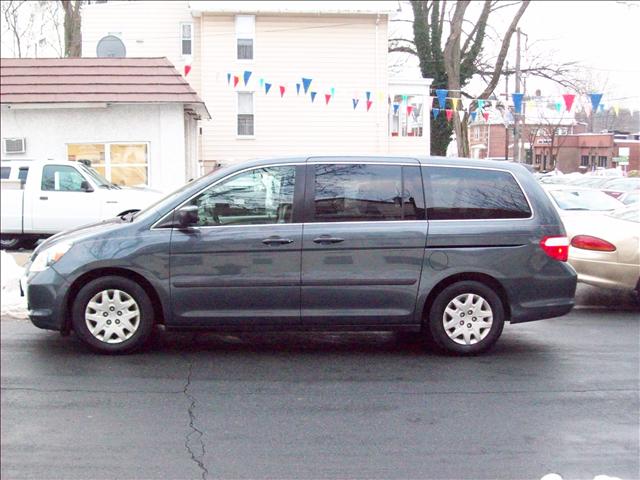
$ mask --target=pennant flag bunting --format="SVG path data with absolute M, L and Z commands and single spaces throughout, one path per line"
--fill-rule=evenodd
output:
M 477 111 L 473 110 L 475 111 L 470 112 L 470 114 L 472 122 L 476 120 L 477 115 Z
M 482 114 L 485 121 L 486 122 L 488 122 L 489 118 L 489 112 L 483 112 L 483 114 Z
M 468 110 L 472 101 L 471 99 L 465 98 L 461 98 L 461 103 L 464 110 Z
M 398 113 L 399 108 L 400 104 L 398 103 L 394 103 L 393 106 L 394 115 Z
M 599 106 L 599 110 L 600 112 L 604 112 L 605 108 L 605 105 L 604 104 L 600 104 Z
M 191 70 L 191 66 L 190 64 L 187 64 L 184 66 L 185 78 Z
M 562 95 L 564 100 L 565 106 L 567 112 L 570 112 L 575 98 L 575 94 L 564 94 Z
M 414 108 L 414 106 L 407 106 L 407 115 L 411 115 Z
M 296 83 L 296 87 L 297 95 L 299 95 L 300 91 L 300 85 L 301 87 L 300 83 Z
M 252 72 L 250 71 L 244 71 L 243 78 L 245 87 L 246 86 L 247 86 L 249 80 L 252 74 Z
M 485 104 L 485 100 L 483 99 L 478 99 L 477 101 L 477 105 L 479 109 L 483 109 Z
M 227 80 L 228 84 L 230 84 L 231 78 L 231 73 L 227 73 Z
M 620 108 L 618 104 L 616 104 L 615 106 L 614 104 L 614 108 L 613 106 L 616 116 L 620 115 L 619 114 L 619 112 Z
M 445 109 L 445 113 L 446 115 L 447 121 L 451 121 L 451 120 L 453 116 L 453 110 L 451 109 Z
M 280 93 L 281 97 L 282 98 L 285 92 L 285 86 L 282 86 L 282 84 L 279 88 Z
M 436 108 L 433 108 L 432 111 L 433 118 L 436 119 L 438 116 L 440 112 L 440 109 Z
M 466 112 L 463 110 L 458 110 L 457 113 L 458 111 L 459 118 L 462 123 L 463 120 Z
M 331 91 L 331 96 L 335 96 L 335 88 L 333 87 L 331 87 L 330 93 Z
M 512 99 L 514 103 L 515 112 L 517 113 L 521 113 L 522 111 L 522 102 L 524 95 L 523 93 L 513 93 L 512 95 Z
M 597 111 L 598 105 L 599 105 L 603 95 L 602 93 L 593 93 L 589 94 L 591 101 L 592 107 L 594 111 Z
M 263 78 L 260 78 L 259 81 L 260 88 L 263 88 L 264 87 L 264 83 L 265 83 Z
M 558 102 L 555 103 L 555 108 L 557 112 L 560 112 L 562 108 L 562 103 L 558 101 Z
M 367 101 L 369 101 L 371 96 L 371 92 L 370 91 L 366 91 L 365 93 L 366 95 Z
M 457 110 L 457 107 L 460 100 L 459 98 L 451 98 L 452 108 L 454 111 Z
M 305 95 L 308 92 L 310 84 L 311 84 L 312 80 L 313 79 L 306 78 L 302 78 L 302 83 Z
M 311 98 L 312 103 L 314 102 L 317 92 L 312 91 L 310 92 Z
M 440 109 L 445 109 L 446 103 L 446 99 L 448 91 L 449 90 L 443 89 L 437 89 L 436 91 L 436 95 L 438 99 Z
M 234 76 L 233 79 L 233 84 L 234 88 L 236 87 L 239 81 L 239 77 L 238 76 Z
M 359 102 L 359 99 L 354 98 L 352 99 L 353 105 L 353 109 L 355 110 Z
M 266 81 L 264 85 L 265 87 L 265 94 L 268 94 L 272 85 L 271 83 L 266 83 Z
M 371 107 L 373 102 L 369 100 L 366 103 L 367 107 L 367 111 L 369 111 Z
M 384 98 L 384 92 L 382 91 L 378 91 L 378 100 L 381 104 L 383 102 Z
M 402 95 L 402 100 L 405 104 L 407 102 L 408 96 L 406 95 Z
M 331 94 L 325 94 L 325 101 L 328 106 L 328 104 L 331 98 Z

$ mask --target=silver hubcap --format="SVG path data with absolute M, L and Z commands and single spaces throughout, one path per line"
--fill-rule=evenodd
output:
M 457 296 L 451 300 L 445 309 L 443 316 L 443 325 L 446 333 L 455 343 L 463 345 L 473 345 L 483 340 L 490 332 L 493 320 L 493 316 L 491 308 L 488 302 L 482 297 L 476 294 L 470 293 L 466 293 Z
M 138 304 L 130 295 L 123 291 L 115 289 L 107 289 L 99 292 L 90 299 L 85 310 L 85 324 L 94 337 L 103 342 L 113 344 L 122 342 L 133 336 L 139 327 L 140 323 L 140 310 Z

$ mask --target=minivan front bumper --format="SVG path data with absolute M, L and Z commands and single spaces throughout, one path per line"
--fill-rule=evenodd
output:
M 28 311 L 28 315 L 32 323 L 37 327 L 44 329 L 61 331 L 64 324 L 66 312 L 65 305 L 66 294 L 68 291 L 69 283 L 51 267 L 40 272 L 27 274 L 26 281 L 21 282 L 22 286 L 26 291 Z

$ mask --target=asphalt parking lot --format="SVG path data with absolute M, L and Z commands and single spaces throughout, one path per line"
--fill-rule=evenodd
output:
M 640 322 L 637 308 L 623 299 L 594 294 L 601 307 L 583 307 L 562 318 L 506 327 L 498 346 L 490 354 L 473 358 L 441 357 L 423 349 L 419 343 L 390 334 L 303 334 L 228 336 L 160 333 L 146 352 L 117 358 L 91 354 L 75 339 L 36 329 L 27 321 L 5 319 L 1 322 L 2 400 L 2 478 L 212 478 L 366 478 L 537 479 L 553 471 L 566 479 L 591 479 L 598 474 L 630 479 L 639 478 L 639 380 Z M 593 300 L 594 291 L 579 291 L 586 303 Z

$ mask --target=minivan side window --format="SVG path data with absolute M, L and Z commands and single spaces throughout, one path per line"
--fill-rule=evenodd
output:
M 198 207 L 198 226 L 250 225 L 292 223 L 295 179 L 296 166 L 279 166 L 258 168 L 235 175 L 207 189 L 189 202 L 189 205 L 194 205 Z
M 423 168 L 424 189 L 427 202 L 427 219 L 432 220 L 503 219 L 526 218 L 531 217 L 531 209 L 520 187 L 510 172 L 475 168 L 460 168 L 431 166 Z
M 43 168 L 41 187 L 42 191 L 84 191 L 82 188 L 82 183 L 86 180 L 74 167 L 59 165 L 48 165 Z
M 314 167 L 314 196 L 311 219 L 307 220 L 314 222 L 381 221 L 424 219 L 424 203 L 419 168 L 394 165 L 350 164 L 318 164 Z M 403 183 L 403 175 L 407 177 Z

